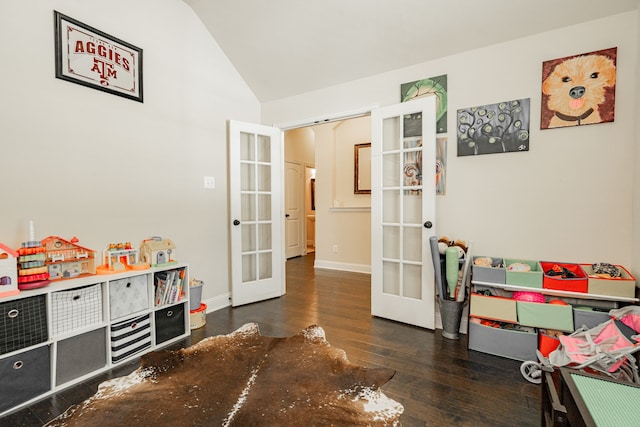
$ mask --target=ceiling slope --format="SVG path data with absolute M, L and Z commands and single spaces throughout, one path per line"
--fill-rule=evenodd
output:
M 532 1 L 514 0 L 276 0 L 182 0 L 192 8 L 261 102 L 267 102 L 334 85 L 462 52 L 615 14 L 638 9 L 639 0 L 538 0 Z

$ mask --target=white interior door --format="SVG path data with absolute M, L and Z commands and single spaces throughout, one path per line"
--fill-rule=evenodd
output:
M 371 212 L 372 232 L 372 315 L 431 329 L 435 328 L 435 301 L 434 272 L 429 249 L 429 237 L 435 234 L 435 105 L 435 97 L 426 97 L 372 111 L 372 208 Z
M 280 296 L 285 292 L 283 229 L 284 218 L 282 194 L 283 183 L 282 174 L 283 157 L 282 150 L 282 132 L 277 128 L 235 121 L 229 121 L 229 180 L 231 229 L 232 305 L 237 306 Z
M 286 161 L 284 174 L 285 178 L 285 237 L 286 247 L 285 251 L 287 259 L 302 255 L 305 249 L 304 240 L 304 200 L 303 196 L 304 190 L 303 186 L 304 182 L 303 166 L 299 163 Z

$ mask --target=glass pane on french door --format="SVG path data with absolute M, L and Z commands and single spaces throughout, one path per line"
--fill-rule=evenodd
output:
M 383 119 L 382 140 L 382 243 L 383 252 L 382 293 L 408 298 L 422 299 L 422 261 L 423 257 L 422 192 L 422 137 L 414 129 L 421 130 L 421 119 L 410 115 Z
M 240 181 L 242 214 L 241 239 L 242 265 L 242 283 L 272 278 L 273 273 L 272 268 L 273 244 L 271 232 L 273 223 L 271 205 L 272 201 L 271 168 L 271 137 L 252 133 L 240 132 Z

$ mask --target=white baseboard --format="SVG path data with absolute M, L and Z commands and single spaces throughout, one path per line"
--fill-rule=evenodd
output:
M 335 262 L 319 260 L 316 259 L 314 263 L 314 268 L 318 268 L 336 270 L 354 272 L 362 273 L 371 274 L 371 266 L 369 265 L 355 264 Z
M 207 306 L 206 312 L 209 313 L 225 308 L 231 305 L 231 299 L 230 301 L 231 293 L 226 293 L 212 298 L 210 298 L 202 302 L 206 304 Z

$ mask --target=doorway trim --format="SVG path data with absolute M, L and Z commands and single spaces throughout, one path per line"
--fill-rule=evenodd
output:
M 276 127 L 283 131 L 314 126 L 320 124 L 351 119 L 372 114 L 371 111 L 380 107 L 376 104 L 347 111 L 325 115 L 318 118 L 314 118 L 300 119 L 302 120 L 273 124 L 272 126 Z

